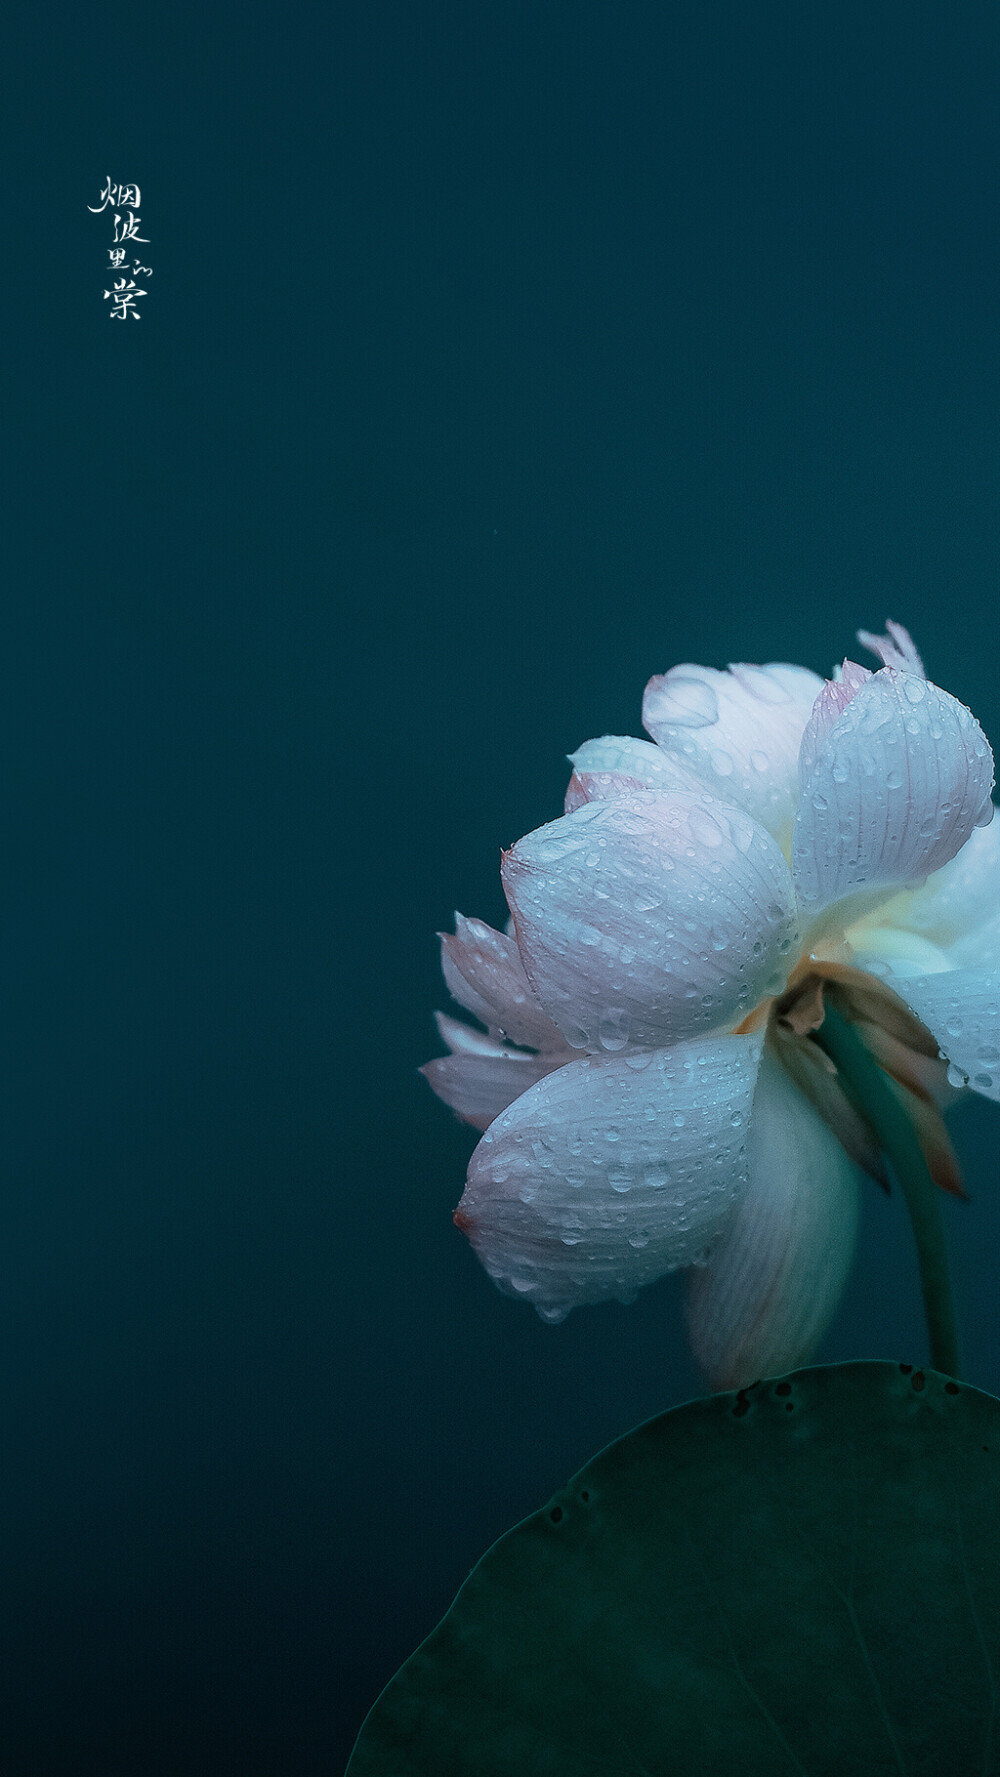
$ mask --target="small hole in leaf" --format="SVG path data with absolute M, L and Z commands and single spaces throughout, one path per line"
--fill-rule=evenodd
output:
M 899 1366 L 901 1373 L 908 1375 L 912 1372 L 913 1366 L 909 1364 L 901 1363 Z
M 911 1381 L 911 1386 L 915 1392 L 919 1392 L 924 1389 L 926 1380 L 923 1372 L 919 1370 L 913 1374 Z
M 954 1381 L 948 1381 L 945 1385 L 945 1392 L 952 1394 L 958 1394 L 960 1391 L 959 1387 Z
M 748 1412 L 750 1404 L 745 1390 L 740 1390 L 737 1401 L 733 1409 L 733 1416 L 737 1417 L 741 1417 Z
M 551 1523 L 559 1523 L 562 1519 L 564 1514 L 561 1507 L 556 1506 L 550 1511 L 549 1515 Z
M 589 1502 L 590 1498 L 590 1494 L 588 1490 L 582 1490 L 579 1496 L 580 1500 L 585 1503 Z
M 790 1412 L 794 1411 L 794 1404 L 790 1401 L 786 1403 L 786 1412 Z
M 777 1384 L 775 1392 L 780 1396 L 786 1396 L 791 1394 L 791 1384 L 788 1382 L 781 1382 Z

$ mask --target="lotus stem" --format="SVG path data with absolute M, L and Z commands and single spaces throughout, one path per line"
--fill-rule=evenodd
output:
M 933 1368 L 955 1378 L 960 1375 L 957 1326 L 937 1189 L 930 1175 L 915 1129 L 892 1085 L 851 1024 L 832 1003 L 834 995 L 828 990 L 824 997 L 824 1019 L 814 1038 L 834 1062 L 850 1099 L 872 1127 L 902 1189 L 916 1243 L 923 1302 Z

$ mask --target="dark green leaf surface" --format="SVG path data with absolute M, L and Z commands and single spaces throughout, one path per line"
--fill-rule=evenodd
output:
M 363 1726 L 348 1777 L 659 1777 L 664 1773 L 769 1774 L 953 1777 L 1000 1772 L 996 1692 L 1000 1652 L 1000 1401 L 929 1370 L 867 1362 L 815 1368 L 688 1404 L 651 1420 L 601 1453 L 542 1509 L 497 1542 L 471 1574 L 443 1621 L 390 1682 Z

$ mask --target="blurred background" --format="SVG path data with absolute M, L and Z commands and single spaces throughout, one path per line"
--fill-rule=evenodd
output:
M 932 677 L 968 704 L 999 743 L 998 542 L 1000 14 L 991 4 L 681 5 L 506 0 L 172 6 L 9 9 L 2 30 L 6 153 L 4 596 L 0 610 L 2 1142 L 0 1325 L 3 1773 L 338 1773 L 368 1706 L 489 1544 L 620 1432 L 701 1390 L 684 1348 L 675 1281 L 551 1328 L 494 1290 L 451 1222 L 472 1140 L 415 1072 L 439 1047 L 430 1013 L 446 1005 L 434 936 L 458 909 L 500 923 L 499 848 L 560 811 L 569 751 L 591 734 L 638 731 L 644 682 L 673 663 L 790 660 L 826 672 L 888 615 L 910 625 Z M 980 1101 L 955 1115 L 973 1201 L 947 1209 L 970 1381 L 999 1391 L 997 1111 Z M 820 1357 L 926 1357 L 914 1263 L 901 1207 L 871 1188 L 854 1281 Z M 141 185 L 142 321 L 109 317 L 110 213 L 91 214 L 107 178 Z

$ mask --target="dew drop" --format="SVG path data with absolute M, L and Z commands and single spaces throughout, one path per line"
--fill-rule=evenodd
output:
M 714 848 L 722 845 L 724 835 L 718 823 L 706 810 L 696 807 L 690 810 L 689 821 L 691 835 L 700 845 Z
M 598 1040 L 602 1049 L 610 1053 L 616 1053 L 625 1048 L 628 1042 L 629 1026 L 628 1013 L 621 1007 L 608 1007 L 600 1018 L 598 1026 Z
M 648 1068 L 653 1058 L 652 1051 L 646 1050 L 630 1052 L 624 1057 L 625 1065 L 633 1071 L 641 1071 Z

